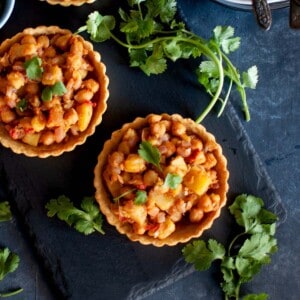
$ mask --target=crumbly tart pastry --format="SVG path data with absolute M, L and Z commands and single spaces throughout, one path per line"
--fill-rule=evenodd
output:
M 58 5 L 65 6 L 65 7 L 73 5 L 76 6 L 80 6 L 84 4 L 89 4 L 94 2 L 97 0 L 39 0 L 41 1 L 45 1 L 50 4 L 53 5 Z
M 34 28 L 28 28 L 3 42 L 0 46 L 0 141 L 3 146 L 10 148 L 16 153 L 21 153 L 31 157 L 35 156 L 43 158 L 50 156 L 57 156 L 67 151 L 72 151 L 76 146 L 84 143 L 88 137 L 94 133 L 97 125 L 101 123 L 103 115 L 107 107 L 107 100 L 109 95 L 108 86 L 109 80 L 106 74 L 106 66 L 102 63 L 100 54 L 93 49 L 93 45 L 78 35 L 74 35 L 71 31 L 54 26 L 41 26 Z
M 98 155 L 98 162 L 94 170 L 94 185 L 96 189 L 95 196 L 101 211 L 106 216 L 108 223 L 116 227 L 119 232 L 126 235 L 131 241 L 138 241 L 142 244 L 147 245 L 151 244 L 158 247 L 166 245 L 170 246 L 186 242 L 201 235 L 203 231 L 211 227 L 215 219 L 220 215 L 221 209 L 226 203 L 229 173 L 227 169 L 227 161 L 222 152 L 221 146 L 217 143 L 213 135 L 207 132 L 203 126 L 188 118 L 184 118 L 177 114 L 171 115 L 165 114 L 159 115 L 151 114 L 144 118 L 137 118 L 131 123 L 127 123 L 119 130 L 112 133 L 111 139 L 105 142 L 102 152 Z

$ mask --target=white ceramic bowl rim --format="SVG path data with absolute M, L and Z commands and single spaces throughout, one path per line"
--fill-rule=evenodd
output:
M 0 23 L 0 29 L 4 26 L 7 21 L 12 13 L 15 4 L 15 0 L 5 0 L 7 1 L 3 1 L 2 5 L 4 6 L 1 8 Z

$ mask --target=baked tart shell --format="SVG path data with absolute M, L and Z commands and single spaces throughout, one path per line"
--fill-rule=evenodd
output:
M 216 148 L 214 154 L 217 160 L 217 164 L 216 169 L 218 174 L 219 186 L 216 192 L 220 197 L 220 201 L 218 209 L 205 214 L 205 217 L 198 223 L 193 223 L 186 220 L 176 223 L 176 230 L 170 235 L 164 239 L 160 239 L 144 234 L 141 235 L 134 232 L 131 224 L 125 222 L 121 222 L 117 216 L 113 212 L 113 198 L 108 189 L 105 181 L 103 177 L 103 172 L 109 156 L 112 152 L 116 150 L 124 134 L 129 128 L 138 129 L 147 126 L 147 117 L 152 116 L 150 115 L 145 118 L 138 117 L 131 123 L 124 124 L 122 128 L 112 133 L 110 140 L 106 141 L 102 151 L 99 155 L 97 164 L 94 170 L 94 186 L 96 190 L 95 195 L 96 200 L 99 204 L 100 210 L 106 217 L 108 223 L 114 226 L 120 234 L 124 234 L 132 241 L 137 241 L 144 245 L 152 245 L 158 247 L 167 245 L 173 246 L 179 243 L 184 243 L 194 238 L 200 237 L 204 230 L 209 229 L 213 224 L 214 220 L 220 216 L 221 210 L 226 203 L 226 195 L 229 187 L 228 184 L 229 173 L 227 169 L 227 161 L 222 153 L 222 149 L 220 145 L 216 143 Z M 163 120 L 178 120 L 184 124 L 189 130 L 198 136 L 204 141 L 215 141 L 215 137 L 210 133 L 201 125 L 195 123 L 192 119 L 184 118 L 177 114 L 170 115 L 166 114 L 161 114 Z
M 2 122 L 0 122 L 0 143 L 5 147 L 9 148 L 14 152 L 18 154 L 23 154 L 30 157 L 36 157 L 45 158 L 51 156 L 58 156 L 65 152 L 70 152 L 77 146 L 85 143 L 86 139 L 94 133 L 97 125 L 101 123 L 103 114 L 104 114 L 107 108 L 107 102 L 109 95 L 108 85 L 110 80 L 106 74 L 106 66 L 101 60 L 100 54 L 93 49 L 93 45 L 78 35 L 78 38 L 83 42 L 84 48 L 87 52 L 87 56 L 93 67 L 93 75 L 99 84 L 99 91 L 94 96 L 93 101 L 96 105 L 93 111 L 92 117 L 88 127 L 77 135 L 71 135 L 67 140 L 60 143 L 54 143 L 50 145 L 44 145 L 32 146 L 21 141 L 12 139 L 9 133 Z M 67 29 L 63 29 L 56 26 L 39 26 L 35 28 L 27 28 L 1 43 L 0 48 L 0 57 L 11 48 L 14 44 L 19 42 L 25 35 L 39 36 L 40 35 L 50 35 L 59 34 L 63 35 L 73 33 Z
M 42 1 L 46 1 L 48 4 L 53 5 L 59 5 L 67 7 L 70 6 L 80 6 L 84 4 L 90 4 L 96 1 L 97 0 L 39 0 Z

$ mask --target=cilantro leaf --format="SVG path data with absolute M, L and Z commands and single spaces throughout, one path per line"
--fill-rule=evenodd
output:
M 243 82 L 243 86 L 246 87 L 253 89 L 255 89 L 258 81 L 258 71 L 256 66 L 251 66 L 247 71 L 242 73 Z
M 28 107 L 28 103 L 26 99 L 24 98 L 21 99 L 17 102 L 16 107 L 20 112 L 24 112 L 27 108 Z
M 251 195 L 242 194 L 238 196 L 233 204 L 229 208 L 230 213 L 235 217 L 237 223 L 245 228 L 245 232 L 252 233 L 265 232 L 271 235 L 275 235 L 275 222 L 277 221 L 277 217 L 272 213 L 263 208 L 264 203 L 262 199 Z
M 42 61 L 39 57 L 36 56 L 24 62 L 24 66 L 26 73 L 27 77 L 31 80 L 37 80 L 41 78 L 43 72 Z
M 7 201 L 2 201 L 4 202 L 0 202 L 0 222 L 7 221 L 11 220 L 12 218 L 12 214 L 10 208 L 9 202 Z
M 85 25 L 79 28 L 76 33 L 81 33 L 79 32 L 87 31 L 90 35 L 91 39 L 96 42 L 102 42 L 107 40 L 110 39 L 111 35 L 111 30 L 113 30 L 115 26 L 115 18 L 112 16 L 105 16 L 101 15 L 97 10 L 89 15 Z
M 238 37 L 233 37 L 234 35 L 234 28 L 230 26 L 223 26 L 225 27 L 220 26 L 216 26 L 214 30 L 213 31 L 214 35 L 214 39 L 217 43 L 223 50 L 226 54 L 227 54 L 234 51 L 238 49 L 240 45 L 240 38 Z
M 51 199 L 45 206 L 48 211 L 47 213 L 48 217 L 54 217 L 55 215 L 61 220 L 66 222 L 69 226 L 73 226 L 78 231 L 86 235 L 90 234 L 96 231 L 101 232 L 99 233 L 104 234 L 102 227 L 103 222 L 103 218 L 98 207 L 95 204 L 94 197 L 85 197 L 82 201 L 81 205 L 81 209 L 76 208 L 69 198 L 64 195 L 60 195 L 57 199 Z
M 67 90 L 63 82 L 59 81 L 52 86 L 49 86 L 45 87 L 42 91 L 42 100 L 46 102 L 51 101 L 53 96 L 55 95 L 60 96 L 64 95 L 67 91 Z
M 165 179 L 164 186 L 167 186 L 171 188 L 172 189 L 176 189 L 178 186 L 182 181 L 182 177 L 180 175 L 176 174 L 174 174 L 168 173 Z
M 160 170 L 161 170 L 160 161 L 160 154 L 159 150 L 155 147 L 149 142 L 148 141 L 144 141 L 140 143 L 138 153 L 144 160 L 152 164 L 158 168 Z
M 137 189 L 136 195 L 134 201 L 135 204 L 140 205 L 146 203 L 147 199 L 147 193 L 146 191 L 138 190 Z
M 212 262 L 217 259 L 222 259 L 225 254 L 225 250 L 223 246 L 219 243 L 214 240 L 210 239 L 207 246 L 203 240 L 198 240 L 185 246 L 182 251 L 186 261 L 194 264 L 195 268 L 200 271 L 206 270 L 210 267 Z
M 14 253 L 13 253 L 7 248 L 3 248 L 5 249 L 0 249 L 0 281 L 9 273 L 14 272 L 17 268 L 19 264 L 20 261 L 19 256 Z

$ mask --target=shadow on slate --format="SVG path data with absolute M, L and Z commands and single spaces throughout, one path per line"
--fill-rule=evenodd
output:
M 167 285 L 187 276 L 193 272 L 193 268 L 183 261 L 181 253 L 182 245 L 158 248 L 131 242 L 106 223 L 104 225 L 105 235 L 95 234 L 85 236 L 70 228 L 64 223 L 55 218 L 51 219 L 46 216 L 45 204 L 51 199 L 63 194 L 70 197 L 77 207 L 83 196 L 93 195 L 93 170 L 104 142 L 110 135 L 112 131 L 120 127 L 123 123 L 132 121 L 136 116 L 144 116 L 150 113 L 178 113 L 186 117 L 196 118 L 209 99 L 202 89 L 197 85 L 191 71 L 193 64 L 182 62 L 170 64 L 168 72 L 162 75 L 147 77 L 138 70 L 129 68 L 126 53 L 116 45 L 108 42 L 94 47 L 100 52 L 107 67 L 107 72 L 110 78 L 110 97 L 107 110 L 101 123 L 92 137 L 88 138 L 87 142 L 70 153 L 66 153 L 59 157 L 46 159 L 30 158 L 12 153 L 9 149 L 0 148 L 1 159 L 7 177 L 8 187 L 12 201 L 18 212 L 19 220 L 23 225 L 35 253 L 52 283 L 57 287 L 61 298 L 69 299 L 142 299 L 153 294 Z M 268 207 L 281 216 L 280 223 L 285 220 L 285 210 L 242 125 L 233 108 L 229 106 L 223 117 L 216 119 L 214 112 L 206 118 L 204 124 L 208 130 L 215 134 L 226 155 L 230 172 L 230 181 L 229 204 L 239 193 L 249 193 L 262 197 Z M 223 243 L 232 232 L 232 219 L 225 207 L 220 217 L 209 231 L 204 233 L 203 238 L 214 237 Z M 68 26 L 69 17 L 59 19 L 59 25 L 75 29 L 82 25 L 83 15 L 88 11 L 72 7 L 72 24 Z M 35 14 L 33 23 L 43 22 L 43 14 L 49 9 L 45 3 L 28 2 L 31 6 L 35 5 L 40 14 Z M 205 289 L 211 290 L 218 284 L 206 274 L 198 275 L 206 282 Z M 47 22 L 55 23 L 58 17 L 54 14 L 47 18 Z M 65 13 L 68 9 L 55 7 L 52 11 Z M 18 2 L 17 9 L 29 9 Z M 106 1 L 101 4 L 95 4 L 92 8 L 105 6 Z M 11 32 L 21 29 L 16 24 Z M 22 13 L 18 10 L 15 14 L 19 19 Z

